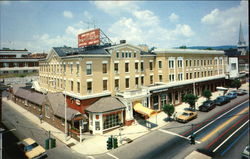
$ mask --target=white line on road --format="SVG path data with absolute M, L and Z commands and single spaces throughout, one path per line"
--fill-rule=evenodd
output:
M 242 125 L 235 131 L 229 136 L 219 145 L 213 150 L 213 152 L 217 151 L 225 142 L 229 139 L 237 132 L 245 125 L 249 122 L 249 120 L 247 121 Z
M 249 100 L 246 101 L 240 104 L 226 112 L 221 115 L 215 119 L 204 126 L 192 134 L 195 134 L 199 132 L 214 122 L 226 114 L 237 108 L 243 104 L 249 101 Z M 187 136 L 190 137 L 190 136 L 191 135 Z
M 169 134 L 177 136 L 185 139 L 188 140 L 191 138 L 187 137 L 186 137 L 176 133 L 165 130 L 161 129 L 158 129 L 159 131 Z M 200 144 L 202 142 L 198 141 L 195 141 L 195 142 Z
M 109 153 L 105 153 L 108 155 L 116 159 L 120 159 L 119 158 Z
M 94 159 L 96 159 L 92 156 L 87 156 L 87 158 Z

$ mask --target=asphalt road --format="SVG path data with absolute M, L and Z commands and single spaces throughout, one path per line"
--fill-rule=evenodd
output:
M 246 95 L 233 100 L 229 103 L 223 106 L 218 107 L 213 110 L 209 112 L 198 112 L 198 118 L 186 124 L 178 123 L 174 121 L 166 126 L 158 130 L 152 132 L 140 138 L 129 144 L 122 146 L 117 149 L 113 150 L 108 153 L 94 156 L 95 158 L 106 159 L 110 158 L 129 159 L 135 159 L 139 158 L 148 159 L 154 158 L 155 159 L 169 159 L 179 159 L 184 158 L 193 151 L 199 149 L 216 158 L 223 158 L 234 151 L 239 157 L 239 153 L 243 150 L 243 147 L 247 144 L 238 144 L 239 141 L 249 133 L 248 123 L 241 127 L 245 123 L 246 123 L 249 117 L 248 110 L 249 112 L 249 101 L 244 103 L 249 97 Z M 188 137 L 192 132 L 196 134 L 196 139 L 198 142 L 194 145 L 190 145 Z M 225 143 L 220 146 L 219 145 L 227 139 L 231 134 L 233 134 Z M 219 146 L 219 147 L 214 153 L 213 150 Z M 208 147 L 209 143 L 212 146 Z M 240 145 L 240 149 L 234 147 L 239 147 Z M 236 132 L 237 128 L 239 130 Z
M 13 135 L 6 133 L 7 136 L 3 136 L 3 149 L 6 149 L 6 156 L 4 156 L 4 159 L 22 159 L 20 153 L 16 153 L 19 155 L 11 154 L 13 148 L 13 152 L 17 151 L 17 147 L 16 143 L 21 140 L 28 137 L 33 138 L 36 142 L 44 147 L 45 147 L 45 141 L 48 137 L 48 132 L 41 128 L 40 127 L 29 120 L 17 111 L 11 107 L 9 107 L 4 101 L 3 104 L 2 108 L 4 113 L 3 114 L 3 122 L 8 128 L 9 129 L 15 129 L 17 130 L 11 132 L 15 135 Z M 86 157 L 81 154 L 74 152 L 69 148 L 63 144 L 60 140 L 56 140 L 56 144 L 57 146 L 56 148 L 47 150 L 48 156 L 49 159 L 71 159 L 71 158 L 75 159 L 79 159 L 88 158 Z

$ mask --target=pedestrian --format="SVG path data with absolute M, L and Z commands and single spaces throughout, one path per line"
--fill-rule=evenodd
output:
M 40 113 L 39 118 L 40 120 L 40 124 L 42 124 L 42 116 L 43 118 L 42 113 Z

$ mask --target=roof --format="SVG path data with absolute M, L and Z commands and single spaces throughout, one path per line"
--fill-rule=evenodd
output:
M 147 55 L 150 56 L 156 56 L 156 54 L 152 52 L 153 53 L 149 52 L 142 51 L 141 50 L 140 55 L 144 56 L 142 55 L 147 56 Z
M 228 57 L 237 56 L 241 55 L 241 52 L 236 49 L 228 49 L 230 50 L 225 50 L 225 55 L 230 56 Z
M 109 55 L 109 53 L 104 47 L 98 48 L 90 48 L 92 49 L 84 48 L 78 48 L 62 47 L 53 47 L 53 48 L 58 55 L 58 56 L 63 57 L 63 56 L 78 55 Z
M 65 118 L 65 98 L 63 94 L 61 93 L 50 93 L 50 91 L 47 95 L 49 101 L 53 110 L 54 114 L 54 115 L 58 116 L 62 118 Z M 67 108 L 67 120 L 71 120 L 74 115 L 78 113 L 78 111 L 70 108 L 68 106 Z
M 96 113 L 100 113 L 109 112 L 117 110 L 125 109 L 125 107 L 117 98 L 113 97 L 104 97 L 100 99 L 91 105 L 86 109 L 86 111 Z
M 176 53 L 178 54 L 183 53 L 198 54 L 220 54 L 224 55 L 225 52 L 220 50 L 206 50 L 190 49 L 156 49 L 152 51 L 157 54 L 162 53 Z
M 15 89 L 13 93 L 16 94 L 14 95 L 20 97 L 29 101 L 36 104 L 41 105 L 42 105 L 43 102 L 45 98 L 45 95 L 39 93 L 28 89 L 22 88 L 15 88 L 16 90 L 15 92 Z

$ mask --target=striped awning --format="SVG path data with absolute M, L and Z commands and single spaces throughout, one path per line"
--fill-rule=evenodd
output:
M 145 107 L 140 103 L 136 103 L 133 108 L 134 108 L 135 111 L 145 116 L 151 117 L 152 116 L 157 114 L 157 112 L 155 110 Z

